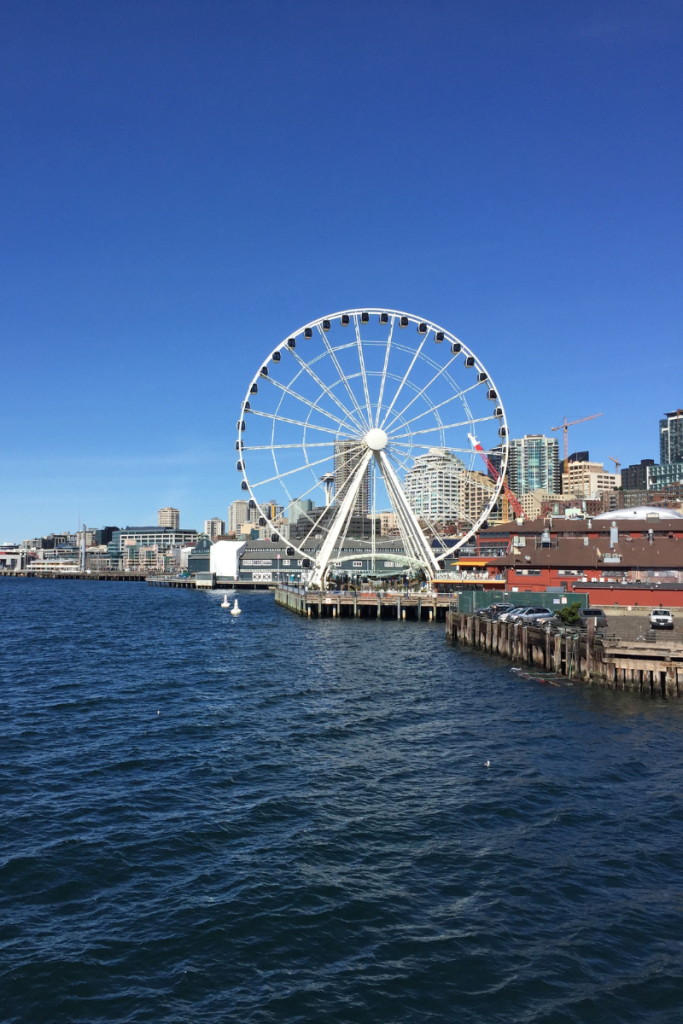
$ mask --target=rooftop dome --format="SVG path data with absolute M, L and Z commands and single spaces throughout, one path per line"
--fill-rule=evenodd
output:
M 683 519 L 683 514 L 674 509 L 660 507 L 642 506 L 637 507 L 621 509 L 605 512 L 592 517 L 593 521 L 624 519 L 630 520 L 665 519 Z

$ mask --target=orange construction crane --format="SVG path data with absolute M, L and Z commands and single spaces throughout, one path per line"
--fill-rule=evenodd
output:
M 588 421 L 603 415 L 602 413 L 599 413 L 570 422 L 568 422 L 565 415 L 563 424 L 552 428 L 552 431 L 564 430 L 564 472 L 568 474 L 568 460 L 569 456 L 568 451 L 568 427 L 579 423 Z
M 474 448 L 481 456 L 490 474 L 496 482 L 500 479 L 500 475 L 492 463 L 487 456 L 481 445 L 473 435 L 469 433 L 468 437 Z M 503 479 L 503 487 L 505 494 L 517 517 L 523 519 L 525 518 L 522 508 L 517 498 L 511 491 Z
M 608 458 L 615 464 L 615 474 L 619 476 L 620 470 L 620 468 L 621 464 L 619 460 L 613 457 L 609 456 Z

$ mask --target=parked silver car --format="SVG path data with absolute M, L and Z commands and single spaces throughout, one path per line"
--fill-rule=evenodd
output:
M 528 610 L 528 606 L 514 606 L 499 615 L 499 621 L 505 622 L 512 621 L 521 613 Z
M 524 610 L 520 615 L 516 616 L 514 621 L 518 621 L 524 624 L 541 624 L 556 617 L 553 610 L 542 607 L 531 607 Z

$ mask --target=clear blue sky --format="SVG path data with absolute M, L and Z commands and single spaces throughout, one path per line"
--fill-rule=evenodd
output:
M 561 420 L 603 411 L 604 418 L 574 429 L 569 446 L 627 463 L 657 455 L 657 420 L 663 412 L 683 405 L 681 280 L 683 4 L 664 0 L 482 0 L 211 2 L 35 2 L 24 0 L 0 6 L 0 336 L 2 343 L 0 542 L 78 526 L 155 523 L 158 506 L 177 505 L 184 525 L 198 527 L 239 495 L 233 444 L 239 402 L 260 358 L 295 327 L 337 309 L 368 305 L 405 309 L 438 322 L 465 340 L 490 368 L 503 395 L 513 435 L 547 431 Z

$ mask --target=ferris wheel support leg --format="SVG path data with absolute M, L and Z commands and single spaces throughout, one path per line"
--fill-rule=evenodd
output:
M 341 504 L 330 529 L 321 547 L 309 584 L 311 588 L 322 587 L 329 563 L 345 522 L 352 510 L 358 495 L 364 475 L 372 457 L 372 452 L 368 449 L 358 463 L 351 479 L 345 496 Z
M 426 539 L 413 510 L 408 502 L 398 479 L 389 461 L 384 452 L 380 450 L 377 454 L 377 459 L 399 522 L 399 527 L 407 547 L 409 547 L 413 555 L 423 566 L 429 578 L 433 579 L 439 570 L 438 563 L 431 548 Z

